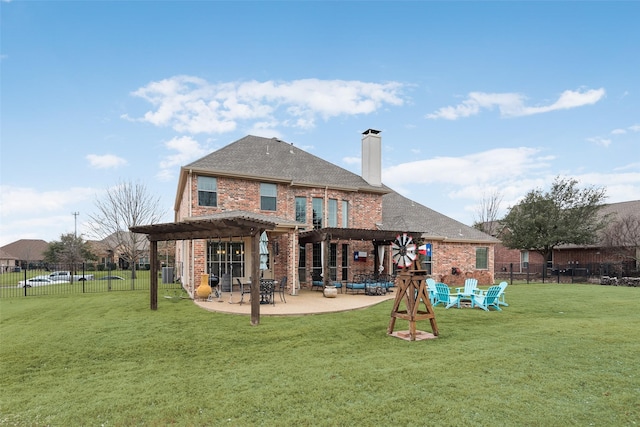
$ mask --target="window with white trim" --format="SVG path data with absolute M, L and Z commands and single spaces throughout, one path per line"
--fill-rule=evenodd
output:
M 277 185 L 269 183 L 261 183 L 260 188 L 261 210 L 276 211 L 277 205 Z
M 337 207 L 338 209 L 338 204 L 336 199 L 329 199 L 328 202 L 328 226 L 331 227 L 337 227 L 338 216 Z
M 197 180 L 198 190 L 198 206 L 206 206 L 217 207 L 217 178 L 214 177 L 198 176 Z
M 348 228 L 349 226 L 349 202 L 345 200 L 343 201 L 342 202 L 342 213 L 341 211 L 342 217 L 342 228 Z

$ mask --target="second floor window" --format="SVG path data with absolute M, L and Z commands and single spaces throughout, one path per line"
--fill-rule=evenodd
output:
M 349 226 L 349 202 L 347 201 L 342 201 L 342 228 L 348 228 Z
M 295 197 L 295 218 L 296 222 L 302 223 L 306 223 L 306 197 Z
M 198 190 L 198 206 L 206 206 L 217 207 L 217 179 L 214 177 L 210 177 L 198 176 L 197 180 Z
M 323 227 L 323 198 L 313 198 L 312 202 L 313 216 L 313 228 L 318 229 Z
M 262 183 L 261 182 L 260 187 L 261 210 L 277 211 L 277 204 L 277 188 L 276 184 Z
M 331 227 L 337 227 L 338 215 L 337 209 L 338 205 L 338 204 L 336 199 L 329 199 L 328 204 L 328 226 Z

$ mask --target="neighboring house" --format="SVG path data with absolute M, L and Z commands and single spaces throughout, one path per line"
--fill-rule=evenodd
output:
M 494 252 L 494 265 L 496 278 L 505 278 L 512 273 L 524 275 L 531 271 L 532 266 L 538 266 L 533 272 L 538 272 L 545 263 L 542 255 L 534 251 L 515 249 L 510 249 L 500 242 L 495 245 Z M 491 234 L 498 239 L 500 239 L 505 230 L 503 225 L 498 221 L 493 221 L 491 224 L 485 225 L 485 229 L 492 230 Z
M 0 274 L 12 271 L 16 268 L 17 257 L 14 256 L 1 249 L 0 250 Z
M 107 268 L 111 265 L 121 269 L 130 269 L 129 261 L 132 256 L 136 257 L 137 269 L 147 268 L 149 264 L 149 242 L 146 236 L 139 234 L 126 231 L 113 233 L 101 240 L 93 240 L 88 242 L 94 255 L 98 257 L 98 264 Z M 135 250 L 131 251 L 132 244 L 135 244 Z
M 6 245 L 0 248 L 1 250 L 14 257 L 15 261 L 14 265 L 26 269 L 36 267 L 40 267 L 44 261 L 44 255 L 49 245 L 46 241 L 37 239 L 22 239 Z
M 394 274 L 396 269 L 392 261 L 391 245 L 399 234 L 405 232 L 428 249 L 428 256 L 420 256 L 420 267 L 437 280 L 453 285 L 462 283 L 466 277 L 476 277 L 484 286 L 493 283 L 493 249 L 497 239 L 445 216 L 400 195 L 381 182 L 381 139 L 378 131 L 370 129 L 362 134 L 362 177 L 278 139 L 247 136 L 181 168 L 174 210 L 176 223 L 160 225 L 156 229 L 186 229 L 188 224 L 202 226 L 205 220 L 218 224 L 226 222 L 238 229 L 237 237 L 228 237 L 234 233 L 224 229 L 224 237 L 212 236 L 206 239 L 176 240 L 176 265 L 181 269 L 177 273 L 187 290 L 193 291 L 199 284 L 202 273 L 215 274 L 225 280 L 233 279 L 248 280 L 253 270 L 249 236 L 241 224 L 270 224 L 267 233 L 268 259 L 260 275 L 278 279 L 286 277 L 293 294 L 299 286 L 311 286 L 312 277 L 323 273 L 325 281 L 350 281 L 358 274 Z M 136 231 L 153 231 L 154 227 L 138 227 Z
M 552 264 L 560 268 L 579 269 L 588 270 L 589 275 L 615 275 L 639 271 L 640 248 L 639 229 L 628 230 L 627 239 L 622 245 L 610 246 L 605 236 L 617 220 L 631 216 L 640 219 L 640 200 L 631 201 L 607 204 L 600 210 L 599 215 L 603 216 L 608 215 L 610 220 L 609 228 L 600 232 L 598 241 L 592 245 L 564 245 L 555 249 L 552 254 Z
M 575 274 L 576 272 L 581 276 L 617 274 L 639 270 L 640 248 L 638 244 L 638 230 L 631 230 L 632 238 L 625 245 L 612 247 L 607 243 L 605 235 L 609 229 L 605 229 L 599 235 L 598 241 L 592 245 L 563 245 L 556 248 L 552 251 L 551 259 L 547 264 L 538 252 L 507 248 L 500 243 L 495 246 L 495 274 L 500 276 L 511 271 L 524 274 L 528 271 L 539 274 L 544 265 L 553 273 L 561 272 Z M 619 219 L 632 215 L 640 216 L 640 200 L 605 204 L 598 214 L 602 216 L 608 215 L 611 221 L 609 228 Z M 494 227 L 495 235 L 498 239 L 503 231 L 498 221 L 498 226 Z

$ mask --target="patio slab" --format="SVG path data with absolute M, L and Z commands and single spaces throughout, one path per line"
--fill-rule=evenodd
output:
M 281 301 L 279 295 L 275 295 L 276 304 L 260 304 L 260 316 L 276 316 L 307 315 L 355 310 L 365 308 L 395 298 L 395 293 L 391 292 L 384 295 L 369 296 L 362 294 L 338 294 L 336 298 L 326 298 L 321 291 L 302 289 L 295 295 L 285 295 L 286 303 Z M 239 304 L 241 296 L 239 292 L 223 292 L 220 298 L 216 298 L 212 301 L 194 301 L 197 305 L 206 310 L 223 313 L 245 315 L 249 316 L 251 312 L 251 306 L 246 294 L 244 304 Z

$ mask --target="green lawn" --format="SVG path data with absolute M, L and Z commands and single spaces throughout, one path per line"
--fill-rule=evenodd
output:
M 260 326 L 250 327 L 249 317 L 206 312 L 185 300 L 160 298 L 158 312 L 149 311 L 149 293 L 140 291 L 0 299 L 0 425 L 75 426 L 179 425 L 404 426 L 444 425 L 575 426 L 634 426 L 640 424 L 640 289 L 591 285 L 538 284 L 509 286 L 506 299 L 511 305 L 500 312 L 435 308 L 440 335 L 439 339 L 411 343 L 386 335 L 392 301 L 354 312 L 297 317 L 262 317 Z M 429 321 L 421 321 L 417 329 L 429 330 Z M 396 330 L 406 329 L 406 322 L 397 321 Z

